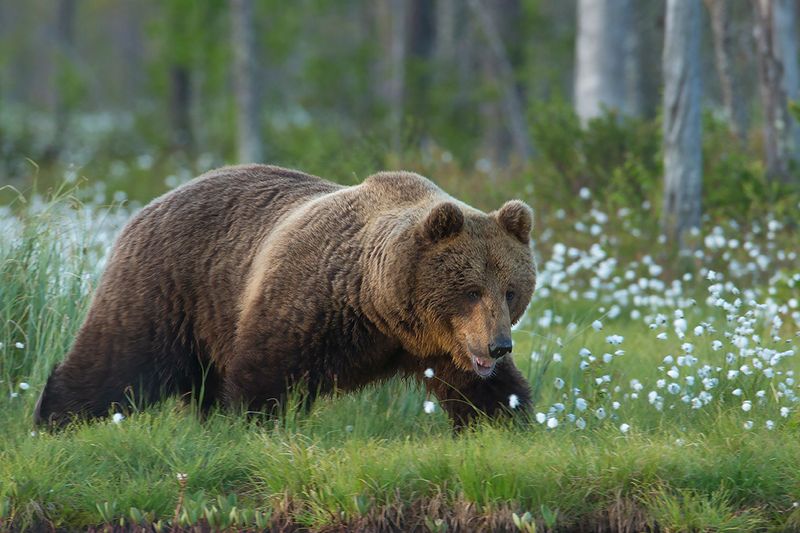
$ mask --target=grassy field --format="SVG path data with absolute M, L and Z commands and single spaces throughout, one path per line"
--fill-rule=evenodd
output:
M 201 525 L 215 529 L 293 529 L 546 530 L 777 531 L 800 530 L 800 418 L 796 384 L 800 280 L 796 235 L 775 220 L 755 220 L 750 227 L 711 227 L 697 237 L 693 253 L 674 258 L 665 255 L 657 238 L 639 231 L 627 211 L 605 213 L 587 197 L 585 213 L 575 220 L 556 212 L 536 225 L 541 285 L 528 312 L 515 331 L 515 358 L 534 388 L 536 403 L 528 421 L 481 425 L 456 437 L 438 405 L 430 415 L 422 408 L 427 396 L 413 384 L 394 381 L 353 394 L 320 400 L 308 414 L 291 408 L 279 420 L 257 423 L 221 410 L 200 421 L 191 407 L 170 399 L 154 408 L 52 434 L 34 432 L 30 414 L 49 371 L 69 348 L 115 233 L 130 214 L 128 210 L 91 207 L 64 193 L 54 200 L 21 197 L 0 212 L 0 494 L 0 529 L 124 527 L 146 526 L 158 530 Z M 660 266 L 679 263 L 681 271 Z

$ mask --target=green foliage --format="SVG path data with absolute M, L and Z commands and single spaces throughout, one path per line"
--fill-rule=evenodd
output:
M 540 160 L 536 166 L 536 183 L 544 184 L 537 188 L 537 194 L 554 204 L 570 210 L 577 208 L 577 195 L 581 188 L 587 187 L 604 203 L 618 207 L 634 207 L 653 199 L 660 187 L 660 130 L 656 122 L 619 117 L 612 113 L 607 113 L 582 126 L 570 104 L 560 100 L 534 105 L 531 111 L 532 133 L 536 147 L 540 152 Z
M 703 125 L 703 155 L 704 159 L 703 180 L 703 202 L 705 211 L 714 221 L 729 220 L 745 220 L 762 217 L 771 212 L 780 218 L 796 213 L 800 198 L 800 187 L 771 181 L 767 178 L 764 165 L 753 147 L 742 145 L 724 122 L 714 118 L 712 114 L 705 113 Z

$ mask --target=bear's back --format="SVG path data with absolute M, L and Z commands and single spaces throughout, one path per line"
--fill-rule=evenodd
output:
M 237 300 L 243 290 L 256 250 L 272 229 L 294 209 L 311 199 L 343 188 L 309 174 L 266 165 L 244 165 L 218 169 L 197 178 L 148 204 L 125 227 L 116 242 L 95 298 L 124 304 L 98 306 L 98 309 L 125 309 L 125 316 L 105 316 L 109 322 L 125 321 L 130 316 L 151 316 L 155 313 L 173 319 L 171 325 L 179 336 L 194 334 L 214 352 L 228 344 L 236 320 Z M 190 325 L 184 317 L 192 317 Z

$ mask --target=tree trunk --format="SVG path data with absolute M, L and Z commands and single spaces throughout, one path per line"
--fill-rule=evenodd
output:
M 263 162 L 263 144 L 260 126 L 260 108 L 256 92 L 255 38 L 252 25 L 253 17 L 253 0 L 230 0 L 231 28 L 231 44 L 233 51 L 233 83 L 236 111 L 236 134 L 237 158 L 240 163 Z
M 781 52 L 776 48 L 775 2 L 768 0 L 755 0 L 753 4 L 754 10 L 754 34 L 757 51 L 759 87 L 764 113 L 763 134 L 767 174 L 770 179 L 775 179 L 785 182 L 789 180 L 789 153 L 791 142 L 790 124 L 784 80 L 784 71 Z
M 706 4 L 710 17 L 713 33 L 713 37 L 716 65 L 722 96 L 724 112 L 733 132 L 742 143 L 746 140 L 747 128 L 746 102 L 741 93 L 741 87 L 734 73 L 734 67 L 732 59 L 734 52 L 734 39 L 732 29 L 730 11 L 730 5 L 728 0 L 706 0 Z
M 783 69 L 783 87 L 787 99 L 796 102 L 800 101 L 800 58 L 798 54 L 798 25 L 800 21 L 798 17 L 798 0 L 774 0 L 773 4 L 774 38 L 773 44 L 780 59 Z M 800 123 L 790 116 L 790 130 L 789 134 L 791 145 L 789 149 L 790 153 L 795 154 L 800 150 Z
M 434 53 L 437 63 L 444 65 L 451 64 L 455 56 L 456 44 L 456 28 L 457 6 L 456 0 L 436 0 L 435 25 L 435 36 Z
M 517 87 L 513 69 L 501 37 L 491 13 L 482 0 L 469 0 L 469 5 L 475 16 L 487 42 L 489 52 L 491 53 L 496 71 L 497 82 L 500 86 L 503 109 L 515 154 L 522 163 L 530 160 L 532 153 L 530 137 L 525 119 L 525 113 Z
M 700 226 L 702 181 L 701 116 L 701 90 L 700 51 L 701 13 L 700 0 L 667 0 L 664 54 L 663 53 L 664 85 L 663 125 L 665 185 L 662 218 L 662 229 L 668 237 L 682 246 L 685 233 L 690 228 Z
M 604 108 L 619 112 L 626 112 L 626 48 L 630 47 L 631 15 L 631 0 L 579 0 L 577 14 L 576 63 L 575 86 L 575 106 L 576 112 L 583 123 L 602 114 Z
M 641 60 L 642 46 L 642 37 L 639 24 L 644 7 L 632 1 L 629 12 L 626 16 L 628 21 L 628 29 L 623 36 L 624 42 L 624 81 L 625 85 L 624 92 L 624 100 L 622 111 L 627 116 L 638 116 L 642 115 L 643 104 Z
M 71 61 L 73 55 L 76 12 L 77 4 L 76 0 L 59 0 L 57 8 L 56 35 L 55 43 L 57 47 L 56 54 L 57 61 L 55 82 L 54 123 L 54 134 L 51 144 L 47 149 L 44 155 L 45 160 L 55 160 L 63 149 L 69 126 L 69 122 L 72 103 L 70 96 L 71 82 L 70 70 L 72 66 Z
M 379 39 L 384 51 L 378 71 L 381 97 L 388 111 L 388 124 L 390 131 L 391 148 L 397 154 L 402 150 L 402 133 L 404 109 L 405 67 L 407 47 L 406 31 L 407 33 L 408 0 L 377 0 L 374 5 Z

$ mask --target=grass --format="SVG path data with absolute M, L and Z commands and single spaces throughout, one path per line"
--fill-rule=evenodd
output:
M 511 530 L 728 531 L 800 529 L 800 419 L 795 408 L 784 418 L 777 409 L 786 404 L 786 381 L 770 380 L 758 373 L 723 380 L 713 389 L 714 400 L 697 410 L 653 385 L 670 367 L 661 358 L 685 352 L 671 330 L 668 341 L 658 341 L 642 319 L 630 319 L 631 304 L 615 319 L 601 295 L 572 298 L 554 291 L 536 299 L 515 337 L 517 364 L 533 384 L 537 400 L 534 412 L 559 423 L 553 430 L 535 420 L 522 424 L 485 423 L 456 436 L 439 408 L 430 416 L 421 410 L 426 394 L 414 384 L 394 380 L 351 395 L 321 399 L 309 413 L 291 408 L 281 419 L 260 423 L 220 410 L 201 420 L 190 406 L 171 399 L 116 423 L 110 420 L 76 425 L 59 434 L 32 433 L 31 418 L 34 402 L 52 366 L 65 354 L 83 315 L 105 251 L 124 214 L 99 216 L 79 204 L 65 191 L 49 202 L 31 204 L 0 221 L 0 343 L 0 529 L 22 530 L 46 527 L 70 530 L 125 525 L 167 530 L 172 527 L 329 529 Z M 725 328 L 726 314 L 697 295 L 706 293 L 706 283 L 691 281 L 680 298 L 697 297 L 698 305 L 686 307 L 687 321 Z M 730 362 L 711 343 L 722 334 L 689 337 L 700 362 L 720 367 L 720 376 L 741 366 Z M 791 323 L 778 328 L 787 340 L 768 342 L 773 326 L 760 318 L 751 325 L 765 345 L 778 349 L 791 343 Z M 799 369 L 793 357 L 787 357 L 774 366 L 783 377 Z M 564 320 L 544 328 L 536 321 L 549 309 Z M 646 397 L 652 389 L 663 396 L 664 409 L 656 410 Z M 576 274 L 569 284 L 583 292 L 588 279 Z M 607 335 L 624 336 L 621 346 L 608 345 Z M 599 333 L 590 325 L 598 317 L 605 325 Z M 744 398 L 753 400 L 752 412 L 741 409 Z M 624 348 L 605 363 L 602 354 Z M 702 387 L 682 389 L 695 398 Z M 579 355 L 582 347 L 594 355 Z

